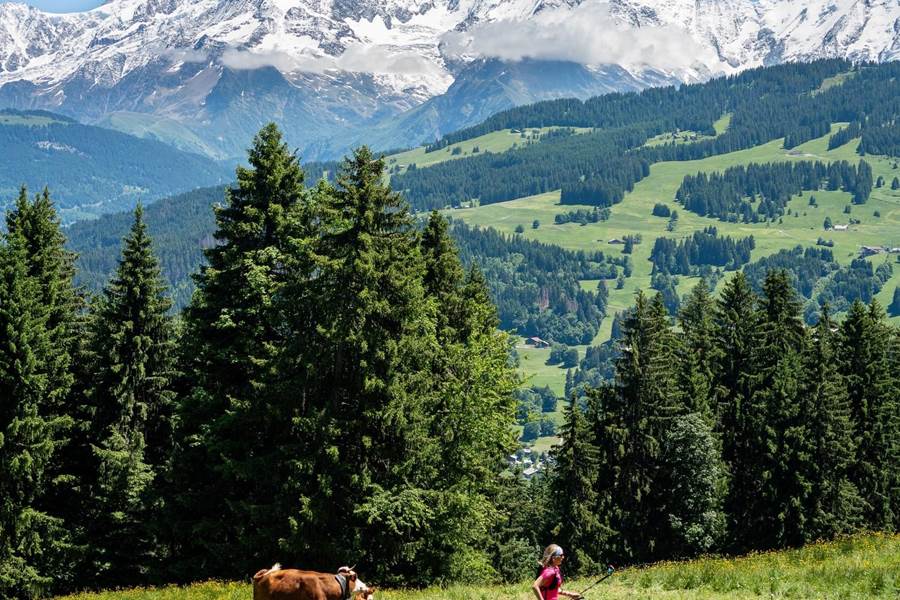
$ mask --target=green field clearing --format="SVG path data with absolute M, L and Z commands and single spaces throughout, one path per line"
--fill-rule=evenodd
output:
M 850 216 L 843 212 L 851 199 L 850 193 L 821 191 L 811 193 L 817 198 L 818 208 L 808 206 L 809 191 L 793 199 L 789 205 L 792 216 L 784 216 L 780 222 L 752 224 L 730 223 L 700 216 L 684 210 L 673 198 L 685 175 L 705 171 L 720 171 L 735 165 L 793 160 L 845 160 L 856 162 L 862 158 L 856 154 L 857 140 L 829 152 L 826 136 L 806 143 L 790 151 L 783 149 L 781 139 L 750 149 L 694 161 L 657 163 L 652 165 L 650 176 L 639 182 L 620 204 L 613 206 L 609 221 L 583 225 L 572 223 L 555 225 L 555 214 L 589 206 L 559 205 L 559 191 L 505 202 L 465 209 L 447 210 L 445 214 L 473 225 L 492 227 L 512 235 L 517 225 L 524 225 L 526 238 L 577 250 L 598 250 L 615 255 L 621 253 L 622 246 L 608 244 L 609 240 L 639 233 L 644 241 L 635 247 L 632 256 L 634 271 L 622 290 L 615 290 L 615 281 L 609 281 L 609 318 L 605 319 L 593 343 L 598 344 L 610 338 L 613 314 L 631 306 L 637 289 L 649 290 L 651 266 L 649 256 L 655 239 L 661 236 L 682 238 L 711 225 L 717 227 L 720 234 L 735 237 L 755 236 L 756 245 L 751 261 L 797 245 L 814 246 L 819 237 L 834 240 L 834 258 L 843 265 L 859 255 L 860 245 L 900 246 L 900 190 L 892 191 L 889 184 L 874 190 L 866 205 L 852 205 Z M 550 385 L 553 390 L 562 390 L 566 370 L 547 366 L 530 358 L 521 362 L 522 372 L 537 385 Z M 886 157 L 866 156 L 876 178 L 880 175 L 888 182 L 900 173 Z M 678 211 L 678 226 L 674 232 L 666 232 L 667 218 L 651 216 L 652 207 L 659 201 Z M 900 285 L 900 267 L 898 263 L 893 277 L 876 297 L 884 307 L 890 303 L 895 285 Z M 847 224 L 849 216 L 862 221 L 845 231 L 824 231 L 823 224 L 826 215 L 836 224 Z M 697 279 L 681 276 L 677 290 L 684 295 L 696 283 Z M 878 255 L 868 259 L 876 265 L 883 261 L 897 262 L 897 255 Z M 596 289 L 597 281 L 584 281 L 582 287 L 589 290 Z M 531 229 L 533 220 L 541 221 L 539 229 Z M 836 124 L 832 132 L 846 125 Z M 880 212 L 880 218 L 873 217 L 876 210 Z M 892 320 L 900 324 L 900 316 Z
M 666 562 L 644 568 L 622 570 L 584 595 L 587 600 L 728 600 L 759 599 L 830 600 L 896 599 L 900 594 L 900 535 L 874 534 L 815 544 L 796 550 L 756 554 L 738 558 L 706 558 L 685 562 Z M 253 595 L 248 582 L 207 582 L 185 587 L 169 587 L 154 589 L 140 589 L 69 596 L 66 600 L 249 600 Z M 375 595 L 376 600 L 530 600 L 534 597 L 526 583 L 514 585 L 482 586 L 457 586 L 419 590 L 379 590 Z M 581 591 L 593 583 L 591 579 L 565 581 L 563 589 Z M 378 584 L 363 577 L 371 586 Z
M 572 223 L 555 225 L 555 214 L 589 206 L 560 206 L 558 191 L 506 202 L 465 209 L 448 210 L 445 214 L 473 225 L 489 226 L 513 235 L 517 225 L 524 225 L 527 238 L 578 250 L 597 250 L 617 255 L 623 246 L 609 245 L 609 240 L 631 234 L 641 234 L 644 243 L 635 246 L 632 257 L 634 273 L 621 291 L 610 282 L 610 313 L 630 306 L 637 289 L 649 289 L 651 265 L 649 255 L 655 239 L 661 236 L 682 238 L 711 225 L 717 227 L 720 234 L 736 237 L 754 236 L 757 243 L 751 261 L 799 245 L 813 247 L 820 236 L 836 242 L 832 249 L 838 263 L 847 264 L 858 255 L 861 245 L 900 246 L 900 190 L 891 191 L 889 185 L 873 190 L 869 203 L 852 207 L 850 216 L 842 212 L 850 202 L 850 193 L 821 191 L 813 192 L 818 204 L 817 208 L 808 206 L 809 191 L 793 199 L 788 207 L 793 216 L 784 216 L 780 222 L 749 224 L 724 222 L 700 216 L 682 209 L 673 198 L 685 175 L 702 171 L 711 172 L 742 164 L 797 160 L 860 160 L 855 151 L 858 140 L 828 152 L 826 136 L 802 145 L 791 151 L 783 150 L 781 139 L 750 149 L 694 161 L 657 163 L 652 165 L 650 176 L 639 182 L 620 204 L 613 206 L 609 221 L 583 225 Z M 871 164 L 876 178 L 880 175 L 889 181 L 900 173 L 888 158 L 868 156 L 864 159 Z M 666 232 L 667 218 L 651 216 L 652 207 L 659 201 L 678 211 L 678 226 L 674 232 Z M 823 224 L 826 215 L 836 224 L 847 224 L 849 216 L 862 221 L 845 231 L 824 231 Z M 900 267 L 879 296 L 879 300 L 890 300 L 894 285 L 900 284 Z M 606 319 L 595 344 L 609 338 L 612 319 Z M 679 292 L 685 293 L 697 281 L 693 278 L 680 277 Z M 896 256 L 882 255 L 869 258 L 876 263 L 886 260 L 896 261 Z M 539 229 L 531 229 L 531 222 L 536 219 L 541 223 Z M 596 286 L 596 282 L 586 282 L 588 289 Z
M 538 142 L 540 135 L 561 127 L 545 127 L 541 128 L 529 128 L 524 131 L 526 137 L 522 137 L 522 131 L 518 130 L 504 129 L 456 143 L 435 151 L 426 153 L 424 145 L 401 153 L 386 156 L 385 160 L 388 171 L 395 167 L 399 167 L 401 173 L 405 173 L 410 164 L 415 164 L 417 168 L 432 166 L 446 161 L 470 157 L 478 154 L 473 151 L 477 147 L 480 153 L 488 152 L 495 153 L 501 153 L 531 141 Z M 590 132 L 592 128 L 572 128 L 577 133 Z M 454 149 L 459 149 L 459 154 L 453 154 Z
M 689 131 L 668 132 L 652 137 L 644 143 L 644 147 L 652 147 L 671 143 L 680 144 L 684 144 L 713 139 L 723 134 L 727 129 L 730 124 L 732 113 L 726 113 L 719 119 L 713 123 L 713 127 L 716 133 L 716 136 L 704 135 L 694 131 Z

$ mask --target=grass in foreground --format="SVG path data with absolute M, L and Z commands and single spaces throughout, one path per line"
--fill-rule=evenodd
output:
M 626 599 L 633 600 L 715 600 L 760 598 L 810 600 L 844 599 L 849 600 L 900 598 L 900 535 L 873 534 L 811 545 L 802 549 L 758 554 L 734 559 L 708 558 L 685 562 L 667 562 L 644 568 L 623 570 L 591 590 L 585 597 L 598 600 Z M 185 587 L 154 588 L 69 596 L 66 600 L 247 600 L 252 597 L 251 585 L 241 582 L 207 582 Z M 528 600 L 533 598 L 527 584 L 499 586 L 458 586 L 420 590 L 383 590 L 375 595 L 380 600 Z M 567 581 L 565 588 L 581 592 L 593 580 Z

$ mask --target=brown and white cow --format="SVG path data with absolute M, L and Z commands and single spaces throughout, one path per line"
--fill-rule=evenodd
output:
M 262 569 L 253 576 L 253 600 L 374 600 L 374 588 L 370 588 L 358 578 L 356 573 L 348 567 L 341 567 L 337 575 L 312 571 L 306 571 L 294 569 L 283 569 L 278 563 L 269 569 Z M 342 577 L 346 585 L 340 584 Z

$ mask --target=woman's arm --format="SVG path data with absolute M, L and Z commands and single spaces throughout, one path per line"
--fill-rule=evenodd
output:
M 532 589 L 534 592 L 537 600 L 544 600 L 541 590 L 541 587 L 543 583 L 543 576 L 538 576 L 536 580 L 533 582 Z
M 582 597 L 579 593 L 575 592 L 571 592 L 563 590 L 560 590 L 560 595 L 568 597 L 573 599 L 574 600 L 580 600 Z

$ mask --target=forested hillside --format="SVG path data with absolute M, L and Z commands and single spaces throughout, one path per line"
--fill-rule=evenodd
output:
M 81 124 L 68 118 L 46 112 L 3 110 L 0 114 L 0 154 L 4 157 L 0 164 L 0 209 L 8 208 L 23 184 L 34 190 L 50 188 L 66 222 L 129 209 L 139 201 L 148 202 L 183 191 L 228 181 L 231 169 L 202 156 L 181 151 L 156 141 L 142 139 L 111 130 Z
M 113 276 L 99 298 L 86 305 L 73 284 L 73 263 L 50 195 L 18 196 L 0 245 L 0 371 L 0 487 L 6 500 L 0 507 L 0 595 L 28 599 L 78 589 L 245 577 L 276 560 L 323 570 L 352 562 L 374 583 L 403 587 L 455 582 L 521 581 L 532 578 L 536 549 L 551 539 L 566 546 L 568 574 L 592 574 L 608 563 L 624 565 L 707 554 L 791 547 L 856 531 L 896 531 L 900 512 L 900 331 L 889 324 L 879 303 L 853 302 L 840 325 L 822 305 L 813 328 L 803 324 L 803 307 L 786 270 L 768 270 L 758 294 L 742 272 L 726 276 L 718 298 L 700 280 L 677 313 L 677 330 L 662 295 L 636 294 L 633 306 L 620 316 L 607 379 L 575 388 L 545 474 L 527 481 L 511 463 L 518 379 L 483 270 L 463 265 L 446 220 L 436 212 L 418 227 L 402 197 L 383 182 L 384 163 L 363 147 L 345 162 L 337 182 L 307 187 L 297 160 L 272 124 L 257 135 L 234 187 L 215 213 L 215 237 L 196 276 L 197 291 L 176 321 L 141 207 L 136 208 Z M 573 253 L 460 226 L 463 244 L 498 259 L 497 272 L 512 272 L 528 288 L 535 269 L 563 258 L 572 265 L 555 294 L 569 294 L 571 281 L 609 263 L 599 254 Z M 597 307 L 604 295 L 599 292 L 567 299 Z

